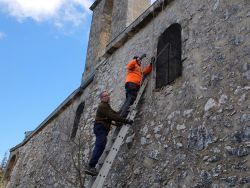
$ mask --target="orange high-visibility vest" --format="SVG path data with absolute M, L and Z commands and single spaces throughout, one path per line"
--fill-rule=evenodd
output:
M 128 63 L 126 67 L 127 69 L 127 74 L 125 83 L 130 82 L 134 83 L 138 85 L 140 85 L 143 77 L 143 75 L 149 74 L 152 70 L 152 65 L 150 65 L 146 66 L 142 71 L 142 69 L 135 59 L 132 60 Z

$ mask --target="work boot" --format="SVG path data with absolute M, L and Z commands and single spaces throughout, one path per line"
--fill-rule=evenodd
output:
M 90 175 L 93 176 L 97 176 L 98 174 L 97 170 L 95 169 L 97 168 L 92 167 L 88 167 L 85 169 L 85 173 Z

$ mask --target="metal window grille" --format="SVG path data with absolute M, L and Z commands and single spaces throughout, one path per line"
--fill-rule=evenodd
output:
M 164 32 L 159 38 L 157 49 L 156 70 L 156 88 L 160 88 L 174 81 L 177 77 L 181 76 L 182 72 L 181 51 L 181 26 L 178 24 L 174 24 L 167 28 Z

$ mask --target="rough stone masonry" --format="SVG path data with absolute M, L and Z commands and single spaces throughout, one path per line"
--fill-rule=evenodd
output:
M 84 165 L 88 162 L 95 138 L 92 131 L 95 112 L 99 101 L 97 96 L 103 89 L 111 92 L 111 106 L 117 110 L 120 108 L 125 98 L 124 83 L 127 62 L 136 54 L 146 53 L 148 58 L 155 55 L 157 43 L 160 35 L 173 24 L 178 23 L 181 27 L 182 55 L 182 76 L 171 83 L 156 89 L 155 82 L 157 69 L 150 76 L 150 83 L 140 103 L 137 116 L 118 154 L 106 181 L 104 187 L 157 188 L 188 188 L 192 187 L 199 188 L 250 187 L 250 99 L 250 0 L 158 0 L 152 6 L 148 5 L 137 19 L 114 34 L 114 25 L 119 17 L 111 17 L 103 24 L 111 28 L 102 30 L 102 25 L 96 24 L 104 11 L 107 18 L 105 7 L 112 8 L 110 15 L 125 7 L 115 1 L 97 0 L 92 6 L 93 16 L 88 53 L 87 67 L 84 73 L 82 85 L 75 91 L 34 131 L 21 143 L 12 149 L 5 176 L 6 182 L 6 187 L 30 188 L 47 187 L 86 187 L 90 178 L 83 173 Z M 74 126 L 78 128 L 75 138 L 70 140 L 70 135 Z M 107 60 L 97 68 L 93 68 L 103 57 Z M 93 47 L 101 41 L 101 46 Z M 80 103 L 83 108 L 79 110 Z

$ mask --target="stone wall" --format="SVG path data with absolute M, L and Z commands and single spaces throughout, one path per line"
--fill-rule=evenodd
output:
M 127 21 L 126 26 L 130 25 L 133 21 L 141 15 L 151 4 L 150 0 L 129 0 L 128 3 L 129 11 L 128 9 L 127 16 Z
M 128 7 L 128 1 L 126 1 L 114 0 L 114 7 L 120 7 L 113 10 L 112 16 L 113 20 L 112 18 L 111 37 L 112 35 L 111 40 L 117 36 L 124 28 L 126 28 L 127 13 Z
M 95 6 L 92 6 L 93 14 L 90 33 L 87 54 L 85 69 L 83 77 L 83 80 L 87 78 L 87 77 L 94 69 L 100 59 L 104 55 L 106 48 L 106 46 L 130 24 L 145 10 L 149 7 L 151 1 L 147 0 L 126 0 L 122 1 L 118 0 L 99 0 L 94 3 Z
M 83 143 L 80 150 L 82 166 L 88 161 L 89 155 L 95 139 L 92 130 L 93 122 L 98 102 L 98 94 L 103 90 L 111 91 L 111 106 L 118 111 L 125 97 L 124 91 L 125 65 L 134 55 L 147 53 L 146 62 L 154 53 L 158 38 L 172 23 L 179 23 L 182 28 L 182 51 L 183 67 L 182 77 L 178 78 L 175 82 L 155 91 L 155 82 L 153 74 L 145 94 L 141 101 L 138 114 L 108 176 L 105 187 L 214 187 L 250 187 L 249 159 L 250 127 L 250 105 L 249 94 L 250 66 L 249 62 L 250 50 L 250 2 L 246 0 L 199 0 L 195 1 L 187 0 L 174 0 L 158 16 L 112 54 L 104 64 L 98 69 L 94 80 L 72 104 L 63 110 L 61 114 L 28 142 L 23 146 L 19 148 L 19 159 L 12 172 L 8 187 L 79 187 L 79 183 L 71 156 L 77 157 L 77 148 L 68 140 L 74 119 L 74 114 L 80 102 L 85 101 L 85 106 L 75 142 L 80 138 Z M 89 177 L 82 174 L 83 183 L 87 185 Z M 70 181 L 78 182 L 73 185 Z
M 112 13 L 113 9 L 113 0 L 99 0 L 95 1 L 97 2 L 92 11 L 93 11 L 91 26 L 89 37 L 88 48 L 86 58 L 85 68 L 82 80 L 83 81 L 93 72 L 97 62 L 98 62 L 101 57 L 105 51 L 106 46 L 110 40 L 111 30 Z
M 114 7 L 112 17 L 113 17 L 112 22 L 112 34 L 111 40 L 115 38 L 118 35 L 140 15 L 144 11 L 150 6 L 150 1 L 148 0 L 125 0 L 127 1 L 114 0 Z
M 4 172 L 1 168 L 0 170 L 0 188 L 4 188 L 3 179 Z
M 87 51 L 86 58 L 85 68 L 82 81 L 83 80 L 85 80 L 90 73 L 94 70 L 94 67 L 98 61 L 99 58 L 101 53 L 105 47 L 106 36 L 104 31 L 102 32 L 102 30 L 108 28 L 109 20 L 108 22 L 109 18 L 105 19 L 104 20 L 105 16 L 104 12 L 107 12 L 103 9 L 107 8 L 105 6 L 106 0 L 101 0 L 94 8 L 92 18 L 90 33 L 89 38 L 88 47 Z M 105 38 L 101 38 L 101 34 L 102 33 L 102 36 Z
M 15 165 L 11 171 L 9 180 L 6 187 L 21 187 L 19 188 L 27 187 L 31 188 L 38 187 L 80 187 L 80 179 L 78 176 L 78 168 L 80 165 L 81 174 L 83 174 L 81 178 L 83 185 L 85 180 L 85 176 L 83 173 L 84 167 L 94 142 L 94 138 L 92 134 L 92 127 L 89 126 L 93 124 L 93 119 L 97 105 L 92 105 L 96 102 L 91 99 L 87 96 L 94 96 L 95 92 L 92 85 L 90 85 L 81 96 L 75 99 L 73 103 L 61 109 L 61 114 L 47 124 L 39 133 L 35 135 L 24 145 L 12 152 L 18 153 L 18 159 Z M 82 115 L 78 130 L 78 134 L 76 138 L 70 141 L 70 135 L 72 131 L 76 111 L 79 105 L 82 101 L 85 101 L 84 115 Z M 78 162 L 78 154 L 80 154 L 81 160 Z M 84 131 L 84 135 L 80 133 Z M 77 139 L 81 137 L 81 140 Z
M 250 119 L 249 93 L 250 67 L 249 60 L 250 50 L 249 45 L 250 17 L 249 13 L 250 3 L 246 1 L 183 1 L 179 0 L 171 3 L 152 23 L 131 39 L 115 53 L 119 56 L 131 52 L 134 48 L 148 52 L 152 34 L 152 28 L 154 24 L 154 35 L 159 36 L 171 23 L 178 23 L 182 25 L 183 49 L 183 59 L 187 58 L 183 63 L 183 75 L 172 84 L 158 91 L 154 91 L 154 85 L 148 88 L 147 93 L 144 99 L 132 130 L 121 150 L 107 182 L 110 187 L 234 187 L 250 187 L 249 163 Z

